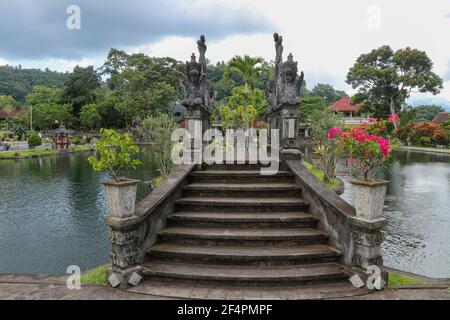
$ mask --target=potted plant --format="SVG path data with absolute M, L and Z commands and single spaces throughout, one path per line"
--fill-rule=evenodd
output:
M 354 178 L 349 181 L 352 185 L 354 203 L 357 215 L 363 219 L 373 221 L 382 218 L 382 212 L 386 190 L 389 181 L 376 179 L 374 177 L 377 168 L 387 163 L 391 156 L 391 152 L 396 144 L 396 140 L 391 139 L 388 134 L 388 126 L 398 119 L 398 117 L 385 120 L 371 120 L 369 124 L 365 123 L 360 127 L 356 127 L 343 130 L 339 128 L 331 128 L 328 133 L 328 139 L 337 141 L 338 151 L 346 157 L 346 164 Z
M 134 169 L 142 163 L 139 160 L 135 159 L 138 153 L 138 149 L 131 137 L 127 134 L 120 135 L 115 130 L 101 129 L 101 137 L 95 145 L 95 149 L 100 155 L 99 160 L 95 157 L 89 157 L 88 160 L 95 171 L 102 172 L 106 172 L 112 179 L 103 183 L 104 184 L 109 210 L 109 215 L 121 218 L 127 217 L 133 215 L 135 207 L 137 184 L 139 180 L 128 179 L 121 176 L 123 170 Z

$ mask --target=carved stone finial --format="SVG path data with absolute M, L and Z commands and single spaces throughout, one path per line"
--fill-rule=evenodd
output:
M 199 58 L 198 63 L 194 52 L 191 56 L 190 62 L 186 62 L 186 79 L 180 83 L 184 93 L 184 97 L 182 104 L 186 107 L 200 107 L 208 110 L 211 109 L 214 95 L 206 78 L 207 70 L 207 66 L 205 54 L 207 50 L 205 35 L 201 35 L 199 40 L 197 40 L 197 44 L 199 53 Z

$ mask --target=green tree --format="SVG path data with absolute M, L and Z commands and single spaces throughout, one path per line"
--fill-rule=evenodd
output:
M 327 105 L 329 105 L 337 101 L 343 97 L 347 94 L 343 91 L 338 90 L 334 89 L 334 87 L 328 84 L 319 83 L 311 90 L 310 95 L 315 96 L 321 97 L 325 100 Z
M 61 98 L 62 89 L 41 86 L 35 86 L 30 94 L 26 97 L 26 101 L 32 106 L 33 110 L 33 128 L 43 130 L 52 129 L 56 124 L 56 122 L 60 123 L 63 122 L 67 124 L 73 124 L 74 120 L 72 116 L 72 105 L 62 103 Z
M 139 149 L 130 136 L 126 132 L 122 135 L 111 129 L 102 129 L 101 133 L 101 137 L 95 146 L 96 151 L 100 154 L 100 158 L 93 157 L 89 157 L 88 161 L 95 171 L 108 173 L 115 181 L 119 181 L 121 178 L 120 176 L 124 170 L 134 169 L 141 164 L 140 160 L 136 159 Z
M 416 118 L 415 117 L 416 122 L 431 121 L 432 121 L 435 116 L 439 113 L 441 112 L 445 112 L 445 109 L 440 106 L 434 105 L 422 105 L 414 107 Z
M 311 122 L 311 116 L 313 112 L 317 110 L 322 111 L 328 109 L 328 104 L 324 98 L 319 96 L 314 96 L 310 95 L 303 98 L 299 108 L 299 118 L 301 122 Z
M 68 103 L 72 105 L 72 112 L 74 117 L 78 119 L 82 106 L 95 102 L 95 92 L 100 86 L 100 75 L 94 70 L 93 65 L 85 68 L 76 66 L 65 83 L 62 95 L 63 102 Z
M 52 87 L 62 88 L 70 73 L 62 73 L 51 71 L 48 69 L 43 70 L 35 69 L 26 69 L 7 65 L 5 66 L 0 66 L 0 95 L 9 95 L 19 102 L 23 102 L 25 98 L 32 90 L 32 88 L 38 85 Z
M 182 63 L 171 58 L 161 58 L 149 57 L 143 54 L 137 54 L 129 55 L 122 51 L 112 49 L 109 54 L 107 59 L 101 70 L 101 74 L 110 76 L 108 83 L 109 88 L 113 90 L 113 94 L 117 99 L 116 109 L 125 116 L 126 126 L 132 118 L 138 117 L 142 119 L 157 114 L 170 112 L 170 103 L 181 98 L 181 89 L 179 85 L 179 77 L 183 67 Z
M 232 96 L 229 97 L 225 106 L 218 109 L 222 120 L 222 125 L 224 128 L 231 127 L 244 126 L 248 128 L 257 117 L 261 117 L 266 113 L 267 107 L 267 101 L 263 91 L 257 88 L 249 90 L 243 86 L 235 87 L 232 91 Z M 247 125 L 244 124 L 247 119 Z
M 69 104 L 61 104 L 43 103 L 34 105 L 33 110 L 33 128 L 41 130 L 47 130 L 53 128 L 59 124 L 57 123 L 64 123 L 72 126 L 74 120 L 72 114 L 72 106 Z
M 172 152 L 173 144 L 171 140 L 171 136 L 174 130 L 178 127 L 167 114 L 161 114 L 155 117 L 148 117 L 143 122 L 143 135 L 146 140 L 152 142 L 152 149 L 156 156 L 161 174 L 164 179 L 168 177 L 174 166 L 171 156 Z
M 358 57 L 357 61 L 347 74 L 347 83 L 351 84 L 354 89 L 358 89 L 358 93 L 353 98 L 353 102 L 364 102 L 364 110 L 372 112 L 374 116 L 385 118 L 390 114 L 398 113 L 405 106 L 406 100 L 414 90 L 422 93 L 429 92 L 437 95 L 442 87 L 442 79 L 432 71 L 433 66 L 432 62 L 425 52 L 410 48 L 400 49 L 395 52 L 388 46 L 382 46 Z
M 100 127 L 102 122 L 102 118 L 99 112 L 98 108 L 96 104 L 89 104 L 81 107 L 80 116 L 79 120 L 82 127 L 86 129 L 93 129 L 98 128 Z
M 227 69 L 227 75 L 235 73 L 240 76 L 244 84 L 244 89 L 243 93 L 245 98 L 244 107 L 245 105 L 244 120 L 244 130 L 248 130 L 249 117 L 249 100 L 253 90 L 256 84 L 260 78 L 260 74 L 263 70 L 262 64 L 264 60 L 259 57 L 252 57 L 245 55 L 244 57 L 236 56 L 231 60 Z

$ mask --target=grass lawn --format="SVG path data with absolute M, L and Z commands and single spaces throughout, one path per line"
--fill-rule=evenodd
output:
M 388 285 L 388 287 L 399 286 L 408 286 L 421 285 L 425 285 L 428 283 L 425 281 L 420 279 L 414 278 L 408 276 L 395 273 L 391 272 L 389 272 Z
M 107 282 L 109 267 L 108 265 L 105 265 L 92 270 L 89 272 L 85 274 L 81 275 L 81 283 L 87 285 L 107 285 Z
M 4 151 L 0 152 L 0 159 L 20 158 L 27 158 L 37 156 L 49 155 L 58 153 L 59 151 L 55 149 L 30 149 L 28 150 L 27 150 Z M 71 149 L 71 150 L 76 151 L 86 151 L 91 149 L 91 147 L 89 146 L 76 146 L 72 148 Z
M 335 179 L 334 178 L 331 182 L 327 183 L 324 182 L 324 171 L 314 166 L 310 163 L 305 161 L 302 161 L 303 165 L 313 174 L 321 181 L 327 185 L 330 189 L 333 189 L 339 186 L 339 180 Z

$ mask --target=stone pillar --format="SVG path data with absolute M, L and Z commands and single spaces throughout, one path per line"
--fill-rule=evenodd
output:
M 301 160 L 301 154 L 298 143 L 298 110 L 299 106 L 295 104 L 287 104 L 281 106 L 281 111 L 280 116 L 281 120 L 280 127 L 280 134 L 281 144 L 280 142 L 281 150 L 281 157 L 282 163 L 288 160 Z
M 113 287 L 117 287 L 123 289 L 137 285 L 142 279 L 142 269 L 143 257 L 139 249 L 139 233 L 137 220 L 139 219 L 136 216 L 120 217 L 109 216 L 105 222 L 111 227 L 108 236 L 112 246 L 112 250 L 110 254 L 110 259 L 112 266 L 108 280 L 109 284 Z
M 202 154 L 204 146 L 203 138 L 204 132 L 210 128 L 210 113 L 202 107 L 198 106 L 194 107 L 190 106 L 186 106 L 187 110 L 185 116 L 186 129 L 190 132 L 190 141 L 188 141 L 188 146 L 191 152 L 191 161 L 201 166 L 202 162 Z

